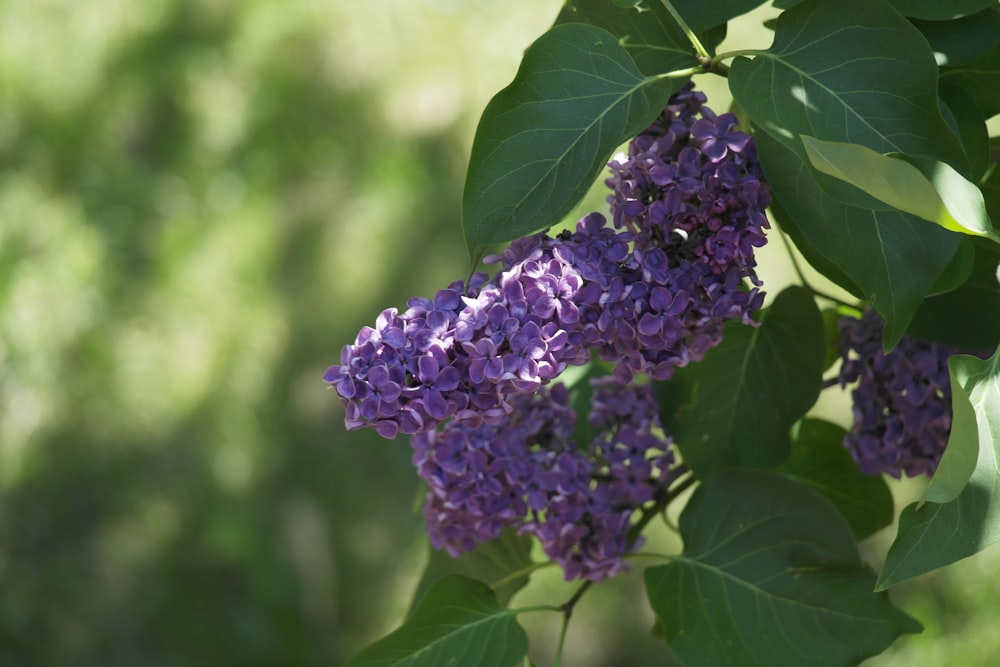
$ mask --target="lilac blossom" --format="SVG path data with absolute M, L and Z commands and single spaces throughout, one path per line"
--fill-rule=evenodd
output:
M 893 351 L 883 352 L 882 339 L 883 320 L 869 308 L 860 318 L 842 317 L 838 324 L 841 336 L 839 345 L 842 363 L 838 378 L 842 386 L 857 383 L 852 392 L 854 423 L 843 442 L 863 473 L 870 474 L 886 473 L 895 477 L 933 474 L 947 445 L 951 426 L 951 390 L 947 359 L 959 350 L 904 335 Z

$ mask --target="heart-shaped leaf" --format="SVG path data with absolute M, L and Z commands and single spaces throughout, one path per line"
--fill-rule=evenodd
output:
M 805 134 L 823 140 L 860 144 L 882 154 L 893 152 L 930 157 L 960 167 L 966 161 L 957 139 L 949 130 L 938 106 L 937 66 L 926 40 L 914 26 L 881 0 L 806 0 L 783 13 L 778 19 L 773 46 L 752 58 L 741 57 L 734 60 L 728 80 L 734 97 L 756 123 L 802 158 L 806 157 L 798 137 Z
M 861 540 L 892 523 L 893 517 L 893 499 L 883 477 L 862 474 L 843 445 L 845 430 L 837 425 L 817 419 L 803 419 L 793 430 L 792 452 L 789 460 L 774 470 L 800 482 L 824 495 L 839 510 L 850 526 L 855 540 Z
M 887 648 L 900 634 L 920 631 L 918 623 L 891 605 L 885 594 L 872 593 L 875 577 L 857 554 L 850 528 L 827 499 L 812 490 L 779 475 L 763 471 L 723 470 L 697 487 L 681 516 L 679 526 L 685 544 L 683 554 L 668 565 L 649 568 L 645 572 L 647 595 L 665 630 L 669 646 L 684 664 L 694 667 L 817 667 L 854 664 Z
M 1000 351 L 988 360 L 958 354 L 948 361 L 952 382 L 952 428 L 947 449 L 924 502 L 911 504 L 901 512 L 897 536 L 888 553 L 878 581 L 878 589 L 883 590 L 916 576 L 950 564 L 979 552 L 1000 539 Z
M 790 287 L 782 292 L 763 314 L 760 326 L 756 328 L 735 324 L 726 328 L 723 342 L 707 353 L 702 361 L 684 369 L 685 381 L 693 382 L 689 406 L 678 414 L 668 416 L 668 428 L 674 436 L 685 462 L 701 479 L 724 467 L 740 465 L 762 467 L 777 465 L 788 456 L 790 445 L 789 428 L 808 410 L 818 397 L 825 354 L 825 339 L 822 319 L 810 293 L 800 287 Z
M 515 617 L 516 612 L 500 607 L 491 589 L 483 583 L 461 575 L 450 575 L 436 584 L 405 623 L 398 629 L 364 649 L 347 662 L 343 667 L 439 667 L 443 665 L 476 665 L 482 667 L 514 667 L 527 652 L 527 636 Z
M 595 26 L 574 23 L 554 26 L 527 49 L 514 81 L 492 99 L 484 111 L 476 133 L 464 191 L 463 224 L 467 245 L 474 255 L 489 244 L 512 240 L 553 224 L 572 209 L 605 166 L 613 150 L 647 126 L 662 111 L 675 86 L 673 80 L 642 75 L 627 52 L 612 34 Z

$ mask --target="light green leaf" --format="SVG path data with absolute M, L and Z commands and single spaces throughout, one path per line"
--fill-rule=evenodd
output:
M 429 548 L 428 560 L 413 596 L 411 611 L 415 610 L 432 586 L 447 575 L 460 574 L 491 584 L 500 581 L 507 580 L 503 585 L 494 589 L 499 604 L 505 607 L 513 595 L 528 583 L 528 574 L 508 580 L 511 574 L 527 570 L 532 564 L 531 553 L 531 537 L 517 534 L 514 529 L 505 529 L 496 539 L 478 544 L 474 550 L 467 552 L 454 559 L 446 551 Z
M 904 509 L 900 517 L 898 533 L 888 553 L 878 581 L 878 589 L 883 590 L 911 578 L 950 564 L 979 552 L 1000 539 L 1000 352 L 988 360 L 958 354 L 949 360 L 952 383 L 953 422 L 947 450 L 934 481 L 927 491 L 927 502 L 914 503 Z
M 701 479 L 726 466 L 747 466 L 766 467 L 778 464 L 788 456 L 790 445 L 789 428 L 812 406 L 819 394 L 825 353 L 823 322 L 811 294 L 799 287 L 790 287 L 783 291 L 763 314 L 761 325 L 756 329 L 737 323 L 726 327 L 723 343 L 708 352 L 702 361 L 684 369 L 682 382 L 691 382 L 690 405 L 675 415 L 664 415 L 686 463 Z
M 757 133 L 757 143 L 765 175 L 775 198 L 800 233 L 814 249 L 836 265 L 862 293 L 864 297 L 885 320 L 884 345 L 890 349 L 901 338 L 914 314 L 954 257 L 964 237 L 899 211 L 871 211 L 847 205 L 835 200 L 822 191 L 803 162 L 793 153 L 766 133 Z
M 756 124 L 805 159 L 805 152 L 798 137 L 805 134 L 823 140 L 859 144 L 883 154 L 892 152 L 926 156 L 961 167 L 965 160 L 959 141 L 949 130 L 938 105 L 937 66 L 925 38 L 910 23 L 881 0 L 806 0 L 783 13 L 778 19 L 773 46 L 749 59 L 741 56 L 733 62 L 728 82 L 735 98 Z
M 772 472 L 732 469 L 713 475 L 697 488 L 682 513 L 679 526 L 684 542 L 684 553 L 668 565 L 649 568 L 644 572 L 648 597 L 663 626 L 672 651 L 685 665 L 711 667 L 820 667 L 850 665 L 881 652 L 901 634 L 920 631 L 918 623 L 891 605 L 886 595 L 871 592 L 876 577 L 859 558 L 850 529 L 829 501 L 814 491 Z
M 572 23 L 553 27 L 528 48 L 514 81 L 494 97 L 485 110 L 476 133 L 464 191 L 463 224 L 467 245 L 474 255 L 489 244 L 512 240 L 551 225 L 572 209 L 605 166 L 613 150 L 647 126 L 662 111 L 675 85 L 671 80 L 644 76 L 612 33 L 592 26 Z
M 884 155 L 857 144 L 821 140 L 804 134 L 801 138 L 807 155 L 813 167 L 819 171 L 851 184 L 895 208 L 939 225 L 951 231 L 979 236 L 987 236 L 992 230 L 981 192 L 976 186 L 964 178 L 950 166 L 937 160 L 892 154 Z
M 837 425 L 817 419 L 804 419 L 793 429 L 791 457 L 775 470 L 815 490 L 832 502 L 849 524 L 855 540 L 859 541 L 892 523 L 894 517 L 892 496 L 883 478 L 862 474 L 842 443 L 847 431 Z
M 514 617 L 516 612 L 499 607 L 491 590 L 483 583 L 461 575 L 450 575 L 434 586 L 408 620 L 398 629 L 364 649 L 347 662 L 343 667 L 440 667 L 444 665 L 475 665 L 479 667 L 514 667 L 527 652 L 527 636 Z

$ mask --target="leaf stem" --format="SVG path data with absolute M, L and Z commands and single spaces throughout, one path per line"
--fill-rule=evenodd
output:
M 683 18 L 673 6 L 670 0 L 661 0 L 664 6 L 679 26 L 698 54 L 699 62 L 703 65 L 710 63 L 712 59 L 710 55 L 695 33 L 687 24 Z
M 537 570 L 556 565 L 554 561 L 546 561 L 544 562 L 535 562 L 530 565 L 510 573 L 498 580 L 490 584 L 490 588 L 495 590 L 521 577 L 526 576 Z
M 554 667 L 561 667 L 562 661 L 562 657 L 566 639 L 570 617 L 570 613 L 565 613 L 563 618 L 561 630 L 556 652 Z

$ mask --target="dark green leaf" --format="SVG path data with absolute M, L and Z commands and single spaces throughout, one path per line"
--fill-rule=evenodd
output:
M 944 270 L 929 291 L 930 296 L 946 293 L 955 290 L 967 281 L 971 275 L 975 258 L 974 243 L 971 238 L 962 238 L 958 248 L 952 260 Z
M 984 351 L 992 349 L 1000 342 L 1000 288 L 997 277 L 997 266 L 1000 259 L 985 243 L 979 243 L 975 255 L 971 273 L 967 280 L 955 290 L 925 299 L 911 322 L 908 332 L 916 337 L 949 345 L 965 351 Z
M 996 8 L 994 2 L 994 7 L 976 14 L 949 21 L 929 21 L 915 19 L 911 21 L 924 36 L 930 45 L 939 66 L 955 66 L 968 64 L 987 54 L 1000 37 L 1000 12 Z
M 674 6 L 688 24 L 691 29 L 700 34 L 711 28 L 728 23 L 729 20 L 746 13 L 763 4 L 767 0 L 715 0 L 708 2 L 701 0 L 672 0 Z
M 964 178 L 948 165 L 933 159 L 892 154 L 884 155 L 858 144 L 822 140 L 803 134 L 801 140 L 812 167 L 818 171 L 849 183 L 895 208 L 939 225 L 951 231 L 985 237 L 993 230 L 985 210 L 982 195 L 976 186 Z
M 822 140 L 860 144 L 880 153 L 896 152 L 933 158 L 959 167 L 965 158 L 956 137 L 948 129 L 937 102 L 937 66 L 926 41 L 916 28 L 880 0 L 807 0 L 779 16 L 772 47 L 750 59 L 741 56 L 734 61 L 729 77 L 730 89 L 755 123 L 804 158 L 804 151 L 798 137 L 806 134 Z
M 697 62 L 692 48 L 659 0 L 651 2 L 648 9 L 620 9 L 611 5 L 605 0 L 567 0 L 556 20 L 556 25 L 573 22 L 585 23 L 606 30 L 617 37 L 633 59 L 640 72 L 648 76 L 695 66 Z M 684 82 L 677 79 L 673 85 L 678 89 Z
M 616 147 L 648 125 L 663 109 L 675 83 L 668 79 L 658 80 L 643 76 L 614 36 L 602 29 L 582 24 L 566 24 L 552 28 L 527 49 L 514 82 L 495 96 L 483 113 L 475 138 L 464 192 L 463 223 L 467 245 L 474 255 L 482 246 L 514 239 L 548 226 L 570 211 L 590 186 Z
M 364 649 L 347 662 L 344 667 L 440 667 L 444 665 L 475 665 L 479 667 L 514 667 L 527 652 L 527 636 L 515 619 L 515 612 L 500 607 L 489 587 L 479 581 L 460 575 L 450 575 L 434 586 L 408 620 L 398 629 Z
M 986 121 L 980 114 L 973 97 L 960 87 L 948 85 L 943 85 L 940 92 L 945 109 L 961 142 L 971 168 L 971 173 L 974 181 L 978 182 L 986 172 L 990 162 L 989 135 Z
M 952 385 L 952 427 L 947 449 L 925 498 L 927 502 L 914 503 L 904 509 L 900 516 L 898 533 L 889 551 L 878 581 L 878 589 L 883 590 L 911 578 L 950 564 L 979 552 L 1000 539 L 1000 352 L 988 360 L 958 354 L 949 360 Z
M 890 4 L 899 12 L 905 16 L 921 19 L 943 21 L 972 14 L 996 5 L 996 0 L 889 0 Z
M 436 583 L 447 575 L 460 574 L 491 584 L 507 579 L 511 575 L 531 566 L 531 540 L 529 536 L 518 535 L 514 529 L 505 529 L 498 538 L 477 545 L 475 549 L 453 559 L 446 551 L 429 548 L 429 558 L 413 596 L 410 614 L 417 608 L 427 593 Z M 513 594 L 528 583 L 528 574 L 510 580 L 494 590 L 500 605 L 506 606 Z
M 942 86 L 948 85 L 961 87 L 972 97 L 980 112 L 982 118 L 990 118 L 1000 113 L 1000 42 L 999 40 L 989 53 L 971 63 L 954 67 L 945 67 L 941 70 L 940 79 Z
M 778 464 L 787 457 L 790 445 L 789 429 L 814 403 L 819 394 L 825 350 L 823 324 L 812 296 L 803 288 L 791 287 L 782 292 L 764 313 L 759 328 L 734 323 L 726 328 L 724 341 L 691 369 L 694 381 L 691 403 L 681 417 L 665 415 L 686 464 L 702 479 L 726 466 L 747 466 L 766 467 Z
M 757 142 L 763 168 L 775 198 L 798 230 L 814 249 L 839 267 L 885 320 L 884 344 L 891 348 L 901 337 L 921 302 L 952 260 L 963 237 L 904 213 L 868 211 L 835 201 L 820 189 L 805 166 L 795 155 L 765 133 L 758 133 Z
M 854 664 L 887 648 L 900 634 L 920 631 L 918 623 L 891 605 L 886 595 L 871 592 L 876 577 L 858 557 L 849 527 L 830 502 L 814 491 L 772 472 L 727 469 L 711 477 L 697 488 L 681 515 L 679 528 L 685 544 L 683 555 L 669 564 L 644 571 L 648 597 L 666 632 L 669 646 L 685 665 L 712 667 L 817 667 Z
M 864 299 L 864 293 L 847 275 L 840 267 L 817 250 L 797 226 L 791 215 L 787 212 L 779 199 L 774 198 L 769 208 L 772 217 L 780 228 L 792 241 L 810 266 L 828 279 L 859 299 Z M 778 150 L 784 151 L 779 145 Z
M 861 540 L 892 523 L 894 517 L 892 497 L 883 477 L 863 475 L 842 443 L 847 431 L 837 425 L 817 419 L 804 419 L 794 428 L 791 459 L 774 470 L 815 489 L 833 503 L 850 525 L 855 540 Z
M 625 8 L 634 8 L 641 4 L 644 0 L 612 0 L 613 4 L 618 7 Z

